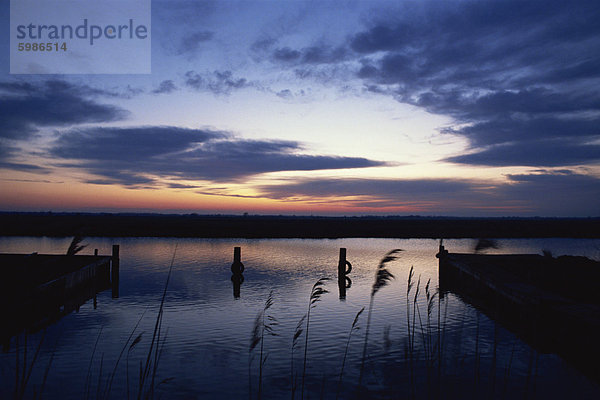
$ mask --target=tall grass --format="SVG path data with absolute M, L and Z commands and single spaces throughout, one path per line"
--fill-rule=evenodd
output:
M 294 367 L 294 351 L 298 343 L 298 341 L 303 332 L 303 324 L 306 318 L 306 313 L 299 321 L 297 325 L 292 339 L 291 352 L 291 396 L 292 400 L 294 400 L 297 387 L 297 371 L 295 374 Z
M 364 366 L 367 353 L 367 347 L 370 324 L 373 305 L 374 296 L 380 289 L 388 284 L 394 277 L 392 273 L 387 268 L 387 264 L 397 259 L 397 254 L 403 250 L 399 249 L 395 249 L 388 252 L 380 262 L 376 272 L 375 280 L 373 284 L 370 297 L 369 308 L 367 316 L 367 322 L 360 370 L 359 381 L 359 387 L 362 386 L 362 381 L 364 370 Z
M 343 358 L 340 373 L 336 396 L 338 400 L 341 389 L 344 370 L 346 360 L 350 342 L 353 332 L 359 329 L 358 321 L 360 316 L 366 307 L 362 307 L 357 313 L 352 324 L 349 332 L 346 344 Z
M 28 335 L 26 331 L 23 335 L 23 341 L 24 339 L 22 358 L 19 349 L 19 335 L 16 336 L 15 343 L 16 343 L 15 354 L 16 363 L 15 368 L 15 384 L 14 399 L 20 399 L 27 398 L 26 393 L 31 376 L 32 373 L 35 368 L 46 334 L 45 329 L 35 349 L 35 352 L 31 361 L 28 361 Z M 32 398 L 37 398 L 42 393 L 50 367 L 54 356 L 52 355 L 45 370 L 44 377 L 39 394 L 34 386 L 33 390 Z M 22 361 L 22 366 L 20 365 Z
M 107 380 L 104 392 L 103 398 L 108 398 L 112 387 L 113 380 L 115 376 L 119 363 L 125 351 L 129 346 L 130 348 L 136 344 L 138 344 L 134 342 L 130 347 L 129 343 L 141 321 L 144 315 L 143 313 L 137 322 L 130 334 L 128 338 L 123 346 L 121 351 L 116 361 L 112 372 L 109 379 Z M 141 339 L 141 334 L 135 339 L 139 342 Z
M 75 255 L 81 251 L 89 245 L 85 244 L 81 244 L 85 238 L 81 235 L 78 235 L 74 236 L 67 250 L 66 256 L 71 256 Z
M 278 325 L 276 318 L 268 314 L 268 311 L 273 304 L 273 291 L 271 291 L 268 296 L 263 308 L 256 317 L 249 349 L 249 397 L 251 398 L 252 394 L 251 387 L 251 366 L 253 357 L 250 355 L 260 342 L 259 365 L 258 392 L 258 399 L 262 399 L 262 386 L 263 368 L 267 359 L 268 354 L 265 355 L 264 343 L 265 335 L 278 336 L 278 335 L 275 331 L 275 326 Z
M 306 372 L 307 360 L 310 320 L 311 311 L 321 299 L 322 295 L 329 292 L 323 287 L 325 283 L 330 279 L 325 277 L 319 279 L 313 286 L 309 298 L 308 307 L 306 315 L 306 321 L 305 340 L 304 353 L 303 368 L 301 388 L 301 399 L 304 399 L 304 393 Z
M 160 340 L 161 336 L 165 300 L 176 254 L 177 248 L 176 244 L 174 251 L 162 295 L 158 313 L 156 319 L 151 341 L 148 350 L 145 363 L 140 360 L 140 372 L 137 400 L 153 398 L 155 386 L 154 384 L 158 366 L 159 358 L 162 349 L 159 345 L 161 344 Z M 164 339 L 162 343 L 164 347 Z

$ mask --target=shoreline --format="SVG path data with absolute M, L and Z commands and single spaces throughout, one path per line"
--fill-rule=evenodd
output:
M 480 218 L 399 216 L 381 217 L 319 217 L 285 216 L 255 216 L 136 214 L 50 213 L 21 213 L 1 212 L 0 217 L 0 236 L 35 236 L 64 237 L 78 235 L 101 237 L 171 237 L 194 238 L 299 238 L 316 239 L 355 238 L 497 238 L 600 238 L 600 217 L 585 218 Z

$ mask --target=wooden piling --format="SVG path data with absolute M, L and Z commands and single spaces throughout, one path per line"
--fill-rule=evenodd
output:
M 241 275 L 244 271 L 244 266 L 242 262 L 241 261 L 241 247 L 234 247 L 234 258 L 233 262 L 231 266 L 231 272 L 235 275 Z
M 338 271 L 338 279 L 339 293 L 340 299 L 344 299 L 346 296 L 346 289 L 350 287 L 352 281 L 346 276 L 352 271 L 352 266 L 350 262 L 346 260 L 347 252 L 347 248 L 340 248 L 339 252 Z
M 232 273 L 231 280 L 233 283 L 233 294 L 235 299 L 240 298 L 240 292 L 241 284 L 243 283 L 244 279 L 243 273 L 244 269 L 244 265 L 241 261 L 241 247 L 234 247 L 234 258 L 233 262 L 231 266 L 231 271 Z

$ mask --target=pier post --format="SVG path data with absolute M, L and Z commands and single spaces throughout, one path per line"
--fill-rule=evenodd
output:
M 112 245 L 112 258 L 111 262 L 112 266 L 111 271 L 112 294 L 112 298 L 119 298 L 119 270 L 120 266 L 119 253 L 119 249 L 120 249 L 119 245 Z
M 234 247 L 234 258 L 233 262 L 231 266 L 231 271 L 234 275 L 238 274 L 242 274 L 244 270 L 244 266 L 242 262 L 241 261 L 241 247 Z
M 98 256 L 98 249 L 94 249 L 94 256 Z
M 231 266 L 231 271 L 232 273 L 231 280 L 233 283 L 233 294 L 236 299 L 240 297 L 240 287 L 244 280 L 243 272 L 245 267 L 241 261 L 241 247 L 234 247 L 234 258 L 233 262 Z
M 340 299 L 345 299 L 346 295 L 346 289 L 351 286 L 351 280 L 347 275 L 352 271 L 352 266 L 350 262 L 346 260 L 346 256 L 347 248 L 340 248 L 339 252 L 338 273 L 338 281 L 339 293 Z

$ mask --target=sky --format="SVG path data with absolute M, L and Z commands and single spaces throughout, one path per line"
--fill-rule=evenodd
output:
M 152 1 L 151 74 L 9 74 L 9 0 L 0 1 L 0 211 L 144 212 L 222 214 L 515 216 L 577 217 L 600 216 L 600 1 L 259 1 Z

